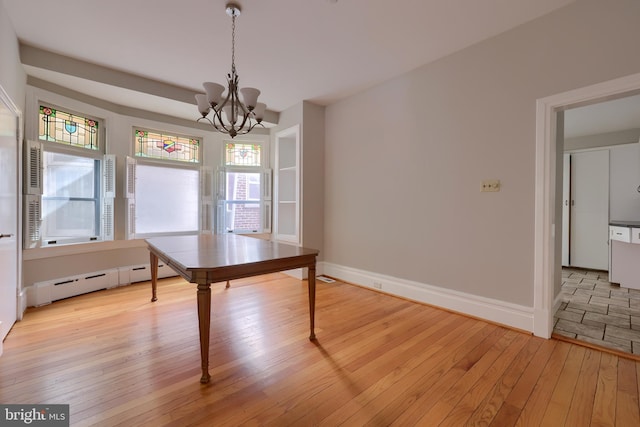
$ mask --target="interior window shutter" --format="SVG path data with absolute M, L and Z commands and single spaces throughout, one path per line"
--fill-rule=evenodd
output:
M 103 186 L 104 192 L 103 197 L 108 198 L 116 198 L 116 178 L 115 180 L 116 172 L 116 156 L 111 154 L 109 155 L 105 155 L 103 159 Z
M 262 233 L 271 233 L 272 211 L 272 170 L 268 169 L 262 172 L 262 178 L 261 186 L 262 196 Z
M 272 200 L 272 169 L 268 169 L 262 172 L 262 195 L 263 200 Z
M 201 222 L 200 227 L 202 232 L 212 232 L 213 230 L 213 169 L 209 167 L 202 167 L 200 170 L 200 180 L 201 202 Z
M 217 185 L 216 198 L 218 201 L 227 199 L 226 189 L 227 175 L 226 176 L 227 170 L 225 167 L 219 167 L 217 170 L 217 177 L 216 181 Z
M 102 205 L 102 220 L 101 224 L 102 228 L 102 239 L 106 241 L 114 239 L 114 200 L 116 192 L 116 182 L 115 178 L 116 172 L 116 155 L 105 155 L 103 159 L 103 181 L 102 186 L 103 190 Z
M 262 206 L 263 210 L 262 217 L 262 223 L 263 233 L 271 233 L 272 211 L 272 205 L 271 201 L 263 201 Z
M 125 177 L 125 187 L 126 209 L 125 215 L 126 223 L 126 239 L 135 239 L 136 230 L 135 229 L 135 190 L 136 162 L 135 158 L 128 157 L 126 158 Z
M 29 194 L 24 196 L 24 232 L 23 239 L 24 248 L 34 248 L 40 246 L 41 230 L 41 196 Z
M 106 241 L 109 240 L 114 240 L 114 198 L 103 198 L 102 207 L 102 239 Z
M 42 143 L 35 141 L 27 141 L 25 145 L 25 164 L 24 194 L 33 195 L 42 195 L 42 190 L 43 156 L 43 152 Z
M 28 140 L 25 145 L 24 168 L 24 178 L 23 191 L 25 195 L 23 199 L 24 206 L 23 207 L 24 223 L 23 244 L 24 248 L 34 248 L 40 246 L 42 217 L 43 165 L 43 147 L 41 142 Z
M 127 199 L 126 222 L 127 229 L 126 234 L 126 238 L 130 240 L 130 239 L 136 239 L 135 219 L 135 199 Z
M 216 233 L 219 234 L 226 233 L 225 225 L 226 219 L 226 202 L 227 196 L 226 192 L 227 182 L 227 169 L 224 167 L 219 167 L 216 172 L 216 196 L 215 194 L 216 202 L 216 215 L 215 219 L 216 229 Z
M 128 156 L 126 158 L 125 181 L 125 198 L 130 199 L 135 199 L 136 161 L 136 159 Z

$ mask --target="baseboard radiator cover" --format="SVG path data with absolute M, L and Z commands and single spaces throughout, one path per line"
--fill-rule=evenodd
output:
M 141 265 L 130 266 L 118 268 L 119 286 L 127 285 L 133 283 L 151 280 L 151 275 L 150 264 L 143 264 Z M 160 262 L 158 266 L 158 278 L 172 277 L 177 276 L 176 272 L 162 262 Z
M 324 273 L 328 276 L 367 288 L 438 307 L 528 332 L 533 332 L 533 322 L 534 312 L 533 308 L 493 299 L 421 283 L 379 274 L 331 263 L 324 261 L 323 266 Z
M 39 306 L 49 304 L 55 301 L 99 290 L 107 289 L 143 281 L 151 280 L 150 268 L 148 264 L 116 268 L 90 273 L 38 282 L 26 287 L 26 306 Z M 178 275 L 170 268 L 161 263 L 158 268 L 158 278 L 172 277 Z

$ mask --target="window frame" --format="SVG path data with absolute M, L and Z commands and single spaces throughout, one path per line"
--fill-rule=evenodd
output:
M 133 239 L 163 236 L 197 234 L 204 231 L 208 231 L 211 221 L 206 218 L 207 212 L 211 213 L 211 207 L 207 208 L 207 189 L 211 190 L 211 185 L 206 185 L 205 179 L 212 179 L 211 174 L 203 165 L 203 143 L 204 139 L 202 136 L 188 135 L 179 132 L 163 131 L 134 125 L 131 132 L 132 140 L 130 147 L 131 156 L 127 156 L 127 163 L 125 169 L 125 196 L 127 205 L 125 215 L 127 229 L 125 235 L 125 239 Z M 139 233 L 136 229 L 136 180 L 136 169 L 137 165 L 165 168 L 170 168 L 196 171 L 198 175 L 199 186 L 198 221 L 197 229 L 193 231 L 187 231 Z M 199 140 L 197 161 L 184 161 L 173 159 L 164 159 L 137 155 L 137 131 L 145 131 L 164 135 Z
M 79 113 L 73 109 L 60 107 L 56 104 L 37 99 L 35 103 L 35 118 L 36 122 L 34 140 L 25 141 L 24 172 L 24 183 L 23 187 L 24 199 L 23 213 L 24 217 L 23 249 L 49 248 L 73 244 L 82 244 L 113 240 L 113 214 L 115 191 L 115 156 L 106 154 L 105 121 L 90 114 Z M 90 199 L 70 197 L 71 198 L 47 197 L 43 195 L 46 182 L 46 177 L 43 170 L 45 153 L 54 153 L 94 160 L 94 198 Z M 44 235 L 42 209 L 45 199 L 54 200 L 95 200 L 94 227 L 94 236 L 74 236 L 51 237 Z M 64 113 L 95 121 L 98 125 L 96 149 L 39 138 L 40 107 L 48 107 Z
M 95 235 L 90 237 L 53 237 L 45 235 L 46 229 L 42 229 L 42 246 L 50 246 L 56 244 L 64 244 L 85 242 L 87 238 L 91 241 L 98 241 L 101 237 L 99 232 L 102 228 L 101 217 L 101 206 L 103 198 L 101 177 L 103 170 L 102 159 L 92 156 L 82 156 L 62 150 L 53 150 L 43 148 L 43 158 L 49 153 L 53 153 L 62 154 L 78 158 L 89 159 L 93 161 L 94 168 L 93 173 L 93 198 L 70 197 L 54 196 L 45 196 L 44 190 L 47 177 L 43 175 L 43 192 L 42 196 L 43 212 L 46 201 L 66 201 L 71 202 L 75 201 L 90 202 L 94 202 L 94 216 L 93 221 L 94 227 Z
M 217 178 L 217 189 L 216 198 L 217 210 L 216 233 L 221 234 L 258 234 L 271 232 L 271 203 L 272 173 L 270 168 L 264 167 L 267 162 L 267 144 L 261 141 L 245 140 L 225 140 L 222 141 L 222 148 L 221 165 L 218 169 Z M 227 195 L 228 173 L 256 173 L 260 174 L 260 197 L 256 199 L 236 200 L 235 195 Z M 231 211 L 230 207 L 239 204 L 250 204 L 259 204 L 260 216 L 260 227 L 257 229 L 235 229 L 230 230 L 226 229 L 226 222 L 227 216 Z M 256 145 L 260 146 L 260 166 L 244 165 L 226 165 L 227 144 L 237 144 Z

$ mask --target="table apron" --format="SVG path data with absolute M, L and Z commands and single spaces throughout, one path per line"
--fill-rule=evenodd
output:
M 204 284 L 208 284 L 272 273 L 284 271 L 299 268 L 309 267 L 313 268 L 316 264 L 316 254 L 304 255 L 295 257 L 265 261 L 252 264 L 248 264 L 219 267 L 213 270 L 209 269 L 186 269 L 171 260 L 162 253 L 150 251 L 167 265 L 175 271 L 183 278 L 191 283 Z

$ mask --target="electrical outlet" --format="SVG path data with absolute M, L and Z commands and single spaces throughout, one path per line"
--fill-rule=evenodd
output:
M 374 282 L 373 285 L 374 288 L 378 289 L 382 289 L 382 283 L 378 282 Z
M 483 180 L 481 186 L 481 192 L 496 192 L 500 191 L 500 187 L 501 185 L 499 180 Z

